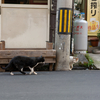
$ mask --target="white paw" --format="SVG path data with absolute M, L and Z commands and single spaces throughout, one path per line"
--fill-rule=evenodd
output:
M 70 71 L 73 69 L 69 68 L 69 72 Z
M 34 72 L 35 75 L 38 75 L 36 74 L 38 73 Z
M 15 74 L 11 72 L 10 74 L 13 75 Z

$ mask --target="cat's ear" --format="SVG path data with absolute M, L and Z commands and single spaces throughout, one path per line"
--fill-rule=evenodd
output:
M 40 58 L 43 58 L 43 56 L 40 56 Z

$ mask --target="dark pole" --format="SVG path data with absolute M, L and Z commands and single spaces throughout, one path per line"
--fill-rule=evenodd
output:
M 70 46 L 70 54 L 73 55 L 72 47 L 72 43 L 73 33 L 74 27 L 73 27 L 74 15 L 74 0 L 72 0 L 72 28 L 71 37 L 70 41 L 71 39 Z

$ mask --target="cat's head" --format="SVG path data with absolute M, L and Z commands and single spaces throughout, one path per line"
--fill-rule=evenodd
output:
M 38 56 L 38 62 L 45 62 L 45 61 L 44 57 L 40 56 L 39 58 Z
M 78 57 L 73 57 L 73 62 L 76 63 L 80 60 L 79 59 Z

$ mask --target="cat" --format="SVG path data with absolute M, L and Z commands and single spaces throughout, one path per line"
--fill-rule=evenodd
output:
M 73 66 L 73 64 L 78 62 L 79 60 L 79 58 L 78 57 L 70 56 L 70 60 L 69 64 L 70 66 L 70 70 L 72 70 Z
M 36 76 L 37 74 L 38 73 L 34 72 L 34 67 L 38 66 L 36 65 L 43 63 L 41 64 L 45 63 L 45 61 L 44 57 L 40 56 L 42 57 L 33 57 L 19 56 L 14 56 L 16 57 L 12 58 L 8 65 L 5 67 L 3 67 L 1 66 L 2 69 L 6 69 L 9 70 L 11 75 L 13 75 L 15 74 L 11 71 L 16 68 L 17 68 L 19 72 L 23 73 L 21 74 L 26 74 L 23 70 L 23 68 L 27 68 L 27 67 L 32 71 L 28 74 L 30 74 L 34 73 Z

